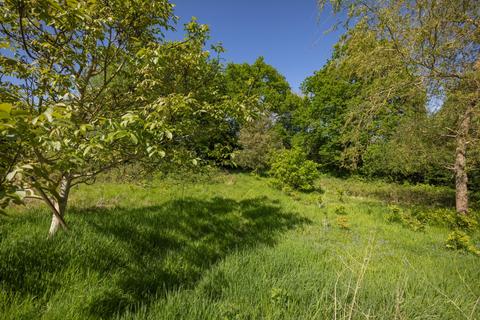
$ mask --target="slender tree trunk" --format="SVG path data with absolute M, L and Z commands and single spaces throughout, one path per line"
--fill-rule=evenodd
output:
M 58 194 L 61 197 L 53 202 L 52 214 L 52 219 L 48 235 L 49 238 L 53 237 L 60 228 L 61 226 L 64 230 L 68 229 L 63 219 L 66 210 L 70 188 L 70 179 L 64 176 L 61 181 Z M 54 210 L 55 208 L 56 212 Z
M 472 112 L 472 108 L 470 105 L 459 120 L 459 122 L 456 140 L 456 149 L 454 170 L 455 174 L 456 196 L 456 211 L 460 214 L 468 214 L 468 178 L 466 170 L 466 156 Z

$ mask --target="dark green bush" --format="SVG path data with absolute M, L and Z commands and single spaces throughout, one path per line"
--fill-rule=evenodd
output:
M 284 188 L 286 186 L 303 191 L 313 191 L 315 188 L 314 183 L 315 179 L 319 178 L 318 165 L 314 162 L 306 159 L 306 155 L 299 149 L 292 149 L 288 150 L 277 151 L 272 157 L 270 175 L 274 178 L 277 185 Z

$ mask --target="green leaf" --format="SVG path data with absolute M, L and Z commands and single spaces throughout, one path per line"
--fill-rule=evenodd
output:
M 0 119 L 7 119 L 11 118 L 10 114 L 6 112 L 2 111 L 0 111 Z
M 83 153 L 83 156 L 85 156 L 89 153 L 92 148 L 92 146 L 90 145 L 86 147 Z
M 138 144 L 138 139 L 135 134 L 131 133 L 130 136 L 131 139 L 134 144 Z
M 18 171 L 18 169 L 16 169 L 7 174 L 6 179 L 8 181 L 12 181 L 14 178 Z
M 12 109 L 12 104 L 8 103 L 0 103 L 0 112 L 6 112 L 4 113 L 10 114 L 10 113 Z
M 45 116 L 48 121 L 51 122 L 53 121 L 53 108 L 48 108 L 44 113 Z

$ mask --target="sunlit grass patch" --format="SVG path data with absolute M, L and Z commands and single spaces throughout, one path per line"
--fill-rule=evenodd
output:
M 361 319 L 367 318 L 384 319 L 477 319 L 479 313 L 480 279 L 479 258 L 473 254 L 446 249 L 445 242 L 450 231 L 448 225 L 428 224 L 421 233 L 387 218 L 395 208 L 365 191 L 361 197 L 353 196 L 348 181 L 325 177 L 320 180 L 321 191 L 291 195 L 270 187 L 267 179 L 243 174 L 222 173 L 212 178 L 194 181 L 171 179 L 150 181 L 148 185 L 140 184 L 105 182 L 75 190 L 67 219 L 72 229 L 47 241 L 46 233 L 49 222 L 48 210 L 38 205 L 11 209 L 9 217 L 0 219 L 0 313 L 3 319 L 35 318 L 54 319 L 96 319 L 100 318 L 149 319 Z M 469 233 L 473 243 L 478 245 L 478 230 Z M 397 204 L 398 210 L 411 210 L 411 204 Z

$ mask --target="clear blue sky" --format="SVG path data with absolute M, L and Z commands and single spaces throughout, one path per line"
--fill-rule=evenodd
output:
M 275 67 L 280 73 L 284 75 L 295 92 L 299 92 L 299 86 L 304 79 L 316 70 L 320 69 L 331 55 L 333 46 L 341 34 L 342 30 L 326 33 L 337 19 L 327 10 L 320 16 L 315 0 L 171 0 L 176 5 L 175 14 L 180 17 L 178 32 L 182 31 L 182 25 L 190 20 L 192 16 L 197 17 L 199 23 L 208 24 L 211 30 L 212 42 L 221 42 L 227 51 L 222 56 L 226 62 L 244 63 L 253 63 L 258 56 L 264 56 L 267 63 Z

